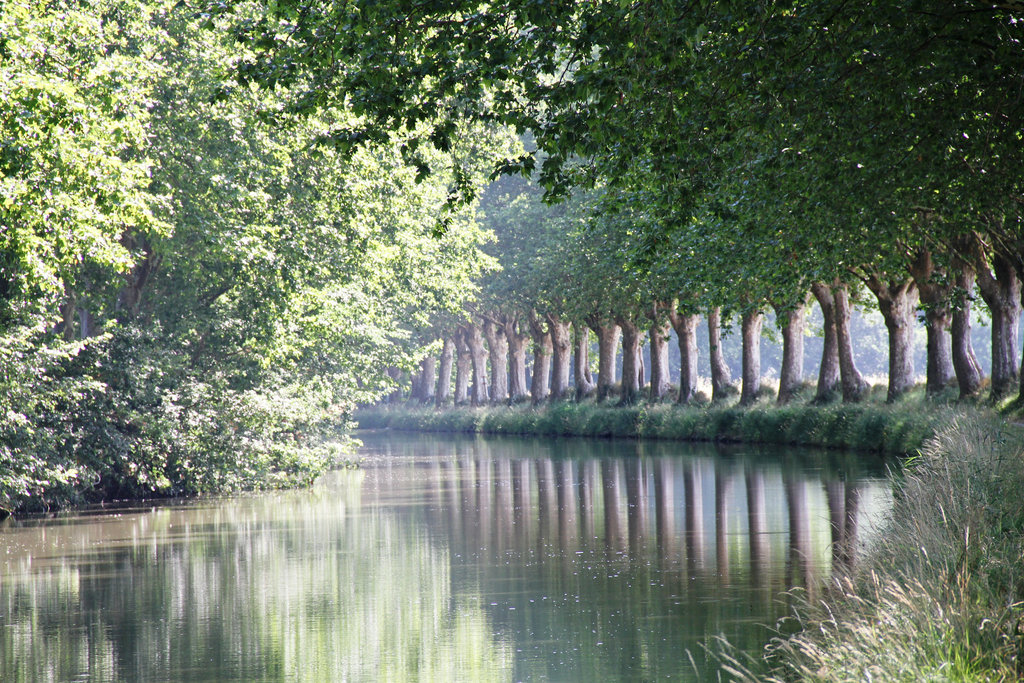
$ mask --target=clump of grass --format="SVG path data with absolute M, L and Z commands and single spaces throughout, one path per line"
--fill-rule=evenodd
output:
M 890 523 L 861 565 L 835 577 L 828 593 L 819 602 L 801 601 L 794 615 L 801 628 L 795 635 L 775 639 L 767 657 L 774 677 L 766 677 L 741 659 L 724 655 L 725 668 L 736 680 L 809 681 L 1018 681 L 1024 673 L 1024 510 L 1019 499 L 1024 487 L 1024 439 L 1019 428 L 973 417 L 957 419 L 930 440 L 919 457 L 909 460 L 901 478 Z

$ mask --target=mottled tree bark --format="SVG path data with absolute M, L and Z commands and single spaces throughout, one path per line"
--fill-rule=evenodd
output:
M 814 283 L 812 287 L 812 293 L 819 304 L 823 317 L 823 347 L 815 398 L 815 402 L 824 402 L 829 400 L 840 390 L 840 372 L 835 304 L 834 298 L 831 287 L 822 283 Z
M 914 383 L 913 340 L 916 307 L 918 302 L 918 291 L 913 279 L 904 279 L 885 281 L 878 275 L 872 274 L 864 280 L 876 298 L 888 331 L 889 351 L 889 369 L 887 401 L 893 402 L 912 388 Z
M 684 405 L 690 402 L 697 392 L 698 374 L 698 351 L 696 335 L 696 329 L 699 322 L 699 316 L 682 313 L 673 308 L 669 312 L 670 321 L 676 332 L 681 361 L 679 387 L 677 402 Z
M 669 366 L 669 352 L 668 341 L 671 329 L 669 322 L 661 317 L 661 310 L 664 306 L 654 306 L 650 313 L 652 318 L 649 330 L 651 369 L 650 367 L 650 386 L 649 397 L 651 401 L 659 401 L 669 393 L 671 380 Z
M 552 342 L 544 321 L 532 310 L 529 317 L 530 334 L 533 341 L 533 364 L 531 382 L 531 401 L 536 405 L 544 401 L 550 393 L 550 381 Z
M 574 355 L 573 364 L 574 372 L 575 394 L 576 400 L 579 401 L 594 391 L 595 387 L 590 370 L 589 361 L 590 342 L 588 328 L 578 323 L 573 323 L 573 343 Z
M 930 250 L 921 248 L 912 261 L 909 269 L 918 289 L 925 316 L 927 341 L 926 396 L 934 396 L 942 392 L 952 379 L 955 373 L 952 357 L 950 332 L 952 315 L 950 304 L 953 284 L 936 266 Z
M 530 335 L 521 331 L 522 317 L 516 314 L 509 314 L 502 320 L 502 325 L 509 349 L 509 371 L 510 381 L 509 394 L 512 402 L 522 401 L 530 395 L 526 377 L 526 357 L 527 343 L 530 339 Z
M 976 277 L 974 267 L 970 261 L 957 254 L 954 258 L 953 265 L 955 276 L 955 287 L 953 299 L 951 327 L 951 351 L 953 365 L 959 388 L 959 398 L 963 400 L 977 396 L 980 392 L 983 372 L 974 352 L 971 337 L 971 302 L 973 298 Z
M 981 295 L 990 311 L 992 322 L 991 332 L 992 338 L 991 398 L 994 402 L 1010 394 L 1019 380 L 1019 369 L 1017 363 L 1017 333 L 1021 312 L 1021 283 L 1009 261 L 1000 255 L 995 255 L 989 260 L 984 258 L 979 247 L 975 263 L 977 282 Z
M 425 404 L 433 402 L 435 393 L 436 358 L 431 355 L 424 358 L 420 364 L 420 401 Z
M 832 292 L 835 304 L 835 321 L 843 401 L 847 403 L 857 402 L 862 399 L 868 388 L 867 382 L 862 377 L 855 363 L 850 325 L 852 310 L 849 300 L 849 293 L 847 285 L 837 282 L 832 285 Z
M 507 402 L 509 395 L 509 380 L 508 370 L 509 346 L 503 327 L 499 326 L 499 321 L 485 318 L 483 325 L 483 332 L 486 339 L 490 363 L 490 400 L 494 403 L 502 403 Z M 499 318 L 503 318 L 504 314 L 498 314 Z
M 622 331 L 622 374 L 620 388 L 620 403 L 624 405 L 633 404 L 639 398 L 640 386 L 640 328 L 630 319 L 624 316 L 615 318 Z
M 616 378 L 617 352 L 621 331 L 615 323 L 607 320 L 592 318 L 588 320 L 588 326 L 594 331 L 598 339 L 599 358 L 597 388 L 597 399 L 600 403 L 610 396 Z
M 745 313 L 742 317 L 742 382 L 740 404 L 745 406 L 753 404 L 756 400 L 760 385 L 761 336 L 763 325 L 763 315 L 757 311 Z
M 410 380 L 409 403 L 420 402 L 422 395 L 422 374 L 421 370 L 412 373 Z
M 438 370 L 437 380 L 437 384 L 434 398 L 436 407 L 443 407 L 447 402 L 451 394 L 451 377 L 455 344 L 452 339 L 446 337 L 443 341 L 443 343 Z
M 467 326 L 468 332 L 466 340 L 469 347 L 472 359 L 472 371 L 471 404 L 475 406 L 485 405 L 488 401 L 488 391 L 487 354 L 480 325 L 471 324 Z
M 548 327 L 552 343 L 552 374 L 550 400 L 559 400 L 568 396 L 570 380 L 572 343 L 570 328 L 570 323 L 553 314 L 547 314 Z
M 788 403 L 797 393 L 803 381 L 804 365 L 804 335 L 806 327 L 806 301 L 791 309 L 776 308 L 777 321 L 781 321 L 781 328 L 783 340 L 783 355 L 781 364 L 779 389 L 777 402 L 781 405 Z
M 725 361 L 721 343 L 721 307 L 714 307 L 708 313 L 709 357 L 711 371 L 712 389 L 712 401 L 717 402 L 727 397 L 731 380 L 731 374 Z
M 469 387 L 472 368 L 472 356 L 468 342 L 469 331 L 461 325 L 457 330 L 455 335 L 456 357 L 455 361 L 456 367 L 455 388 L 453 397 L 455 405 L 463 405 L 469 401 Z

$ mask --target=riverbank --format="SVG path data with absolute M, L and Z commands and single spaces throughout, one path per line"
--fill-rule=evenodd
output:
M 775 681 L 1012 681 L 1024 677 L 1024 509 L 1020 497 L 1024 487 L 1024 429 L 1015 424 L 959 418 L 930 439 L 919 456 L 908 461 L 898 484 L 890 523 L 858 566 L 833 578 L 824 598 L 803 603 L 784 630 L 795 635 L 780 635 L 767 650 Z M 752 682 L 766 680 L 757 668 L 732 660 L 735 679 Z
M 929 438 L 967 409 L 959 407 L 909 400 L 893 405 L 875 402 L 817 405 L 801 401 L 787 406 L 760 404 L 747 408 L 736 405 L 713 405 L 686 407 L 669 404 L 622 406 L 607 404 L 564 402 L 541 406 L 458 407 L 441 410 L 425 407 L 406 406 L 366 408 L 358 411 L 355 418 L 361 428 L 386 428 L 402 430 L 517 435 L 641 438 L 694 441 L 788 445 L 850 449 L 892 455 L 907 455 L 920 450 Z
M 912 401 L 895 404 L 817 405 L 682 408 L 668 405 L 619 407 L 567 403 L 544 407 L 430 409 L 408 408 L 365 410 L 356 415 L 361 427 L 483 433 L 593 436 L 751 442 L 852 448 L 906 456 L 901 476 L 895 479 L 895 507 L 883 533 L 854 568 L 834 576 L 824 594 L 808 600 L 778 629 L 780 634 L 766 650 L 774 681 L 946 680 L 965 681 L 1010 681 L 1024 677 L 1024 508 L 1019 497 L 1024 489 L 1024 427 L 988 409 Z M 732 657 L 727 651 L 721 654 L 737 681 L 764 681 L 763 665 Z

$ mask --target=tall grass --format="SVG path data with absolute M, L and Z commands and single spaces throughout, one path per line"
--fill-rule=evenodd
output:
M 928 441 L 921 455 L 907 462 L 899 482 L 894 510 L 887 527 L 862 564 L 834 577 L 828 593 L 816 602 L 804 600 L 794 613 L 799 629 L 794 635 L 780 636 L 769 646 L 767 659 L 773 674 L 767 678 L 756 664 L 725 654 L 726 669 L 736 681 L 1012 681 L 1024 679 L 1024 463 L 1024 434 L 1018 427 L 997 421 L 959 418 Z
M 428 431 L 557 436 L 621 437 L 705 441 L 784 444 L 853 449 L 899 455 L 911 453 L 920 448 L 928 437 L 957 414 L 957 409 L 944 405 L 924 404 L 923 399 L 910 399 L 893 405 L 877 403 L 813 405 L 807 400 L 780 407 L 767 400 L 747 409 L 734 404 L 681 407 L 673 404 L 618 406 L 606 404 L 562 402 L 538 407 L 528 406 L 436 409 L 404 406 L 371 408 L 358 411 L 356 418 L 360 427 Z

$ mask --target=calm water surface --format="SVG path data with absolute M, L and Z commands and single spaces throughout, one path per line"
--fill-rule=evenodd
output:
M 718 634 L 756 654 L 787 607 L 782 592 L 797 585 L 815 591 L 837 563 L 854 561 L 890 505 L 889 488 L 878 460 L 833 454 L 671 444 L 569 440 L 496 440 L 366 433 L 361 469 L 332 472 L 311 490 L 96 511 L 0 524 L 0 681 L 602 681 L 701 680 L 714 676 L 715 664 L 704 657 L 702 644 Z

